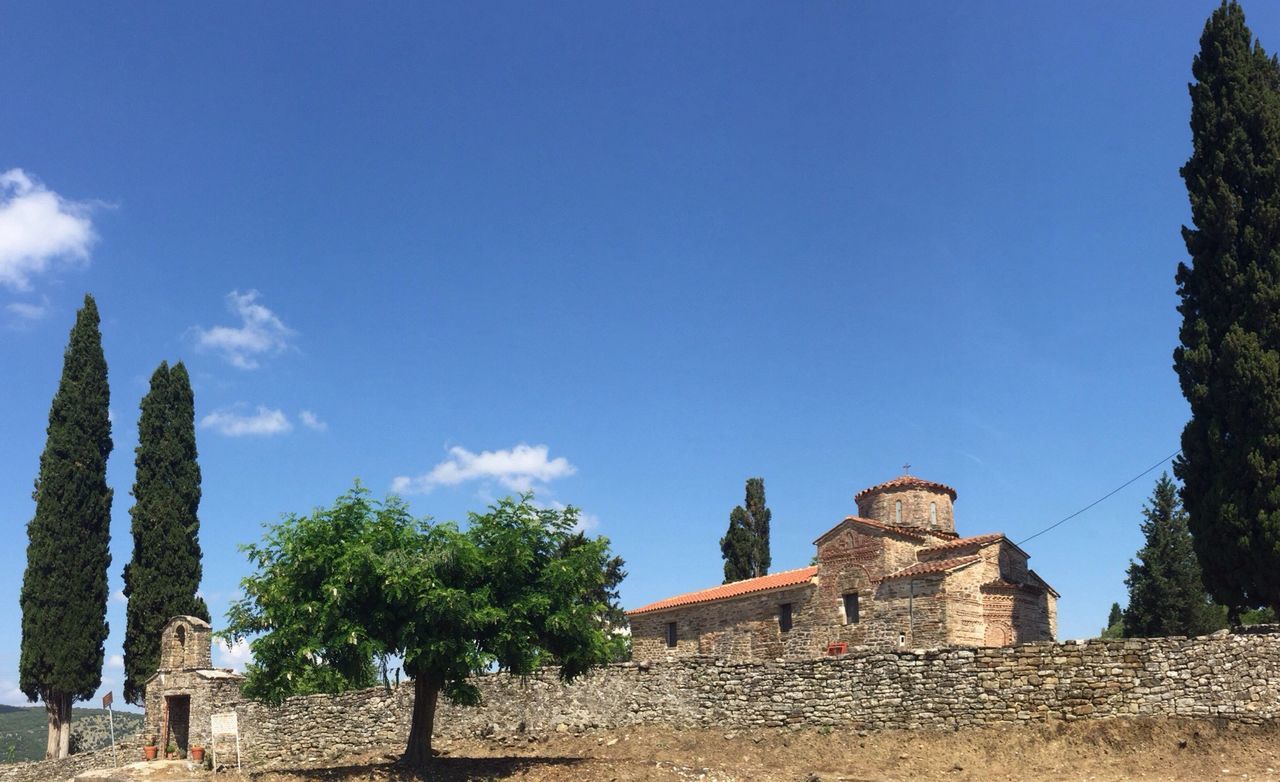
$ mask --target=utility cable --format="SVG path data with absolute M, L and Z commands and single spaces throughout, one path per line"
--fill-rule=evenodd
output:
M 1082 514 L 1136 482 L 1175 457 L 1180 453 L 1180 448 L 1100 498 L 1049 526 L 1018 542 L 1019 546 L 1058 527 L 1070 520 Z

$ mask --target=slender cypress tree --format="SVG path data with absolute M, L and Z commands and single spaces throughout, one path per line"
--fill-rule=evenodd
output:
M 186 369 L 180 361 L 171 368 L 163 361 L 153 374 L 149 391 L 140 403 L 139 442 L 136 450 L 132 516 L 133 555 L 124 572 L 127 624 L 124 645 L 125 682 L 124 697 L 129 703 L 143 704 L 143 683 L 158 667 L 160 632 L 169 618 L 176 615 L 192 615 L 209 620 L 207 605 L 196 595 L 202 574 L 198 511 L 201 494 L 201 474 L 197 459 L 193 394 Z
M 1280 606 L 1280 316 L 1280 119 L 1280 67 L 1254 40 L 1239 5 L 1232 0 L 1216 9 L 1206 24 L 1192 69 L 1196 82 L 1190 85 L 1193 153 L 1181 172 L 1188 190 L 1194 227 L 1182 229 L 1191 264 L 1179 264 L 1177 278 L 1183 321 L 1173 363 L 1191 410 L 1174 470 L 1183 483 L 1181 494 L 1208 591 L 1236 617 L 1243 606 Z
M 1122 621 L 1123 617 L 1123 613 L 1118 603 L 1113 603 L 1110 610 L 1107 622 L 1107 626 L 1108 628 Z
M 106 465 L 112 447 L 107 367 L 102 350 L 97 307 L 92 297 L 87 295 L 70 334 L 61 380 L 50 410 L 47 438 L 33 495 L 37 511 L 28 526 L 27 564 L 21 589 L 22 635 L 19 669 L 20 687 L 30 700 L 43 700 L 48 718 L 47 757 L 65 757 L 69 751 L 72 701 L 90 699 L 101 683 L 104 642 L 109 632 L 106 620 L 112 491 L 106 484 Z
M 1221 628 L 1221 611 L 1211 604 L 1203 585 L 1200 567 L 1193 549 L 1186 516 L 1179 503 L 1175 483 L 1165 473 L 1158 481 L 1143 513 L 1146 520 L 1140 525 L 1145 537 L 1145 544 L 1129 567 L 1126 582 L 1129 589 L 1129 604 L 1124 613 L 1124 636 L 1129 637 L 1153 637 L 1175 635 L 1200 635 Z
M 749 478 L 746 483 L 745 507 L 737 506 L 731 511 L 729 527 L 721 542 L 724 565 L 725 583 L 766 575 L 771 562 L 769 539 L 770 531 L 771 511 L 766 507 L 763 478 Z

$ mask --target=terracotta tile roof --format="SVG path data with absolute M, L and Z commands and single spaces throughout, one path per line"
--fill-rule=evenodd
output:
M 804 568 L 779 572 L 756 578 L 734 582 L 661 600 L 627 612 L 629 615 L 633 615 L 682 606 L 720 600 L 768 590 L 799 585 L 809 582 L 818 573 L 817 565 Z
M 1005 537 L 1002 533 L 988 533 L 988 534 L 956 539 L 943 543 L 930 546 L 920 550 L 920 553 L 930 553 L 960 548 L 977 545 L 981 545 L 999 540 Z
M 912 577 L 944 572 L 964 566 L 978 561 L 983 558 L 977 554 L 950 559 L 918 563 L 907 567 L 883 577 L 881 581 Z
M 1023 589 L 1026 585 L 1015 582 L 1008 581 L 1002 578 L 996 578 L 996 579 L 986 582 L 981 585 L 983 587 L 1012 589 Z
M 815 540 L 815 544 L 825 539 L 847 522 L 851 522 L 860 525 L 889 532 L 924 542 L 926 538 L 923 530 L 886 524 L 873 520 L 855 516 L 848 516 L 834 527 Z
M 909 475 L 903 475 L 886 482 L 864 489 L 855 495 L 855 502 L 868 494 L 896 488 L 920 488 L 944 492 L 950 495 L 952 500 L 956 499 L 957 493 L 955 489 L 946 485 L 926 480 Z

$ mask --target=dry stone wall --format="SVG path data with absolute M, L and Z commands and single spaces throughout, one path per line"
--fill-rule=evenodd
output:
M 687 657 L 660 662 L 609 666 L 566 686 L 551 671 L 525 679 L 501 674 L 477 677 L 484 703 L 477 708 L 442 704 L 436 720 L 436 738 L 476 735 L 514 737 L 645 724 L 725 728 L 805 726 L 937 730 L 1043 721 L 1153 716 L 1221 719 L 1250 724 L 1280 719 L 1280 627 L 1272 626 L 1204 637 L 1030 644 L 1003 648 L 954 648 L 894 651 L 857 649 L 842 657 L 764 662 Z M 288 699 L 278 708 L 241 700 L 214 707 L 237 712 L 246 766 L 255 767 L 312 763 L 376 747 L 398 748 L 407 737 L 412 685 Z M 110 765 L 110 750 L 52 762 L 0 766 L 0 782 L 42 782 L 65 779 L 82 770 Z
M 476 708 L 443 704 L 435 722 L 437 739 L 467 735 L 516 736 L 650 724 L 690 727 L 846 726 L 867 729 L 950 729 L 1041 721 L 1153 716 L 1224 719 L 1248 724 L 1280 719 L 1280 627 L 1265 631 L 1186 638 L 1029 644 L 1003 648 L 912 650 L 856 650 L 843 657 L 765 662 L 689 657 L 647 664 L 615 664 L 567 686 L 549 672 L 523 680 L 502 674 L 478 677 L 484 704 Z M 412 686 L 290 699 L 277 709 L 249 702 L 238 705 L 246 761 L 255 766 L 320 760 L 376 745 L 398 747 L 407 735 Z

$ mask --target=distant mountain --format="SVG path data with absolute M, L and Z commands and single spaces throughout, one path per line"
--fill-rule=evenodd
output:
M 44 757 L 47 739 L 47 718 L 44 706 L 21 707 L 0 705 L 0 763 L 40 760 Z M 72 749 L 81 752 L 110 746 L 110 728 L 106 709 L 73 708 L 72 723 Z M 114 717 L 116 739 L 120 739 L 141 729 L 142 717 L 141 713 L 116 711 Z

